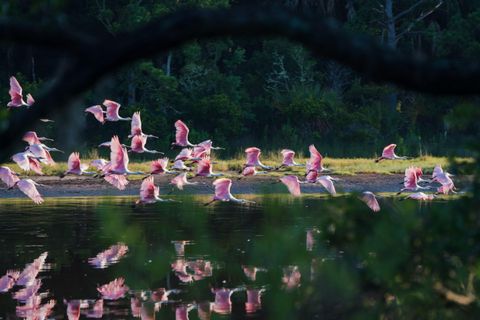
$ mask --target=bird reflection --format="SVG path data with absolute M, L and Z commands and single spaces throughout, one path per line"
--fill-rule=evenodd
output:
M 220 314 L 230 314 L 232 310 L 232 308 L 231 295 L 236 292 L 244 290 L 244 288 L 238 288 L 232 289 L 222 288 L 216 289 L 212 288 L 211 290 L 215 295 L 215 300 L 213 304 L 212 305 L 212 310 L 217 313 Z
M 253 288 L 246 290 L 247 296 L 247 302 L 245 303 L 245 307 L 246 313 L 254 313 L 261 309 L 261 297 L 265 290 L 264 288 L 257 289 Z
M 299 287 L 300 286 L 301 274 L 299 270 L 298 266 L 289 266 L 285 268 L 284 268 L 283 272 L 282 283 L 284 284 L 284 288 L 287 290 L 292 290 Z
M 128 250 L 128 246 L 122 243 L 118 243 L 112 246 L 104 251 L 97 254 L 94 258 L 90 258 L 88 261 L 93 267 L 101 269 L 106 268 L 111 265 L 118 262 L 119 260 L 127 254 Z
M 256 278 L 257 272 L 265 272 L 268 270 L 264 268 L 260 268 L 252 266 L 242 266 L 242 268 L 246 277 L 250 280 L 252 281 L 256 281 Z

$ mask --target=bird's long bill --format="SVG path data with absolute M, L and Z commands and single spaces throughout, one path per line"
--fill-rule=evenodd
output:
M 216 201 L 214 200 L 212 200 L 204 204 L 204 206 L 208 206 L 214 202 Z

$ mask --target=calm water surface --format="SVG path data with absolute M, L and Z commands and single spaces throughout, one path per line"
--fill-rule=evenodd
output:
M 237 318 L 270 319 L 347 318 L 398 318 L 423 315 L 422 308 L 431 316 L 453 317 L 470 311 L 451 305 L 433 289 L 433 281 L 439 281 L 460 293 L 466 282 L 474 250 L 464 252 L 460 245 L 471 242 L 477 235 L 472 226 L 472 234 L 457 230 L 461 235 L 459 247 L 449 241 L 444 231 L 458 223 L 464 227 L 472 218 L 458 212 L 459 201 L 440 201 L 429 204 L 385 199 L 381 202 L 383 210 L 375 215 L 355 198 L 312 198 L 293 199 L 287 196 L 246 196 L 258 204 L 246 206 L 224 203 L 202 206 L 210 197 L 192 197 L 178 198 L 182 203 L 163 203 L 133 208 L 133 198 L 94 198 L 50 199 L 42 206 L 33 206 L 28 201 L 12 200 L 0 201 L 0 275 L 11 269 L 21 270 L 44 252 L 48 252 L 46 263 L 37 277 L 43 281 L 39 293 L 44 303 L 51 299 L 57 301 L 51 319 L 78 319 L 78 315 L 67 311 L 67 303 L 81 305 L 80 318 L 102 317 L 106 319 L 212 319 Z M 93 306 L 101 297 L 96 288 L 121 276 L 129 289 L 124 297 L 114 300 L 103 300 L 103 312 L 93 312 Z M 117 243 L 128 245 L 128 252 L 115 263 L 99 268 L 88 260 Z M 14 287 L 10 292 L 0 294 L 0 319 L 16 319 L 18 303 L 12 296 L 20 287 Z

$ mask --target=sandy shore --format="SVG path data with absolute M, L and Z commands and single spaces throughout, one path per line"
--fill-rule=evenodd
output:
M 38 187 L 41 194 L 46 197 L 103 196 L 138 195 L 141 182 L 139 179 L 130 181 L 126 189 L 122 191 L 116 189 L 112 186 L 102 179 L 84 176 L 68 176 L 62 179 L 56 176 L 39 176 L 37 177 L 32 177 L 33 180 L 44 185 Z M 401 188 L 401 184 L 403 180 L 403 175 L 397 174 L 388 175 L 374 174 L 356 174 L 358 175 L 340 176 L 335 176 L 342 180 L 335 182 L 337 192 L 360 192 L 368 190 L 374 192 L 396 192 Z M 240 179 L 242 180 L 233 179 L 232 194 L 244 194 L 265 193 L 286 192 L 286 189 L 282 185 L 273 183 L 279 180 L 268 176 L 254 176 Z M 186 186 L 183 193 L 196 194 L 207 194 L 212 193 L 211 183 L 214 179 L 199 177 L 191 181 L 198 181 L 200 185 Z M 169 185 L 171 175 L 165 176 L 155 176 L 155 182 L 159 185 L 161 194 L 165 194 L 171 192 L 173 186 Z M 8 190 L 4 188 L 0 190 L 0 198 L 6 198 L 25 197 L 18 189 Z M 309 185 L 302 185 L 302 192 L 309 193 L 326 192 L 320 185 L 307 184 Z M 457 185 L 464 191 L 468 187 L 471 177 L 456 177 Z M 183 191 L 175 190 L 173 194 L 178 194 Z

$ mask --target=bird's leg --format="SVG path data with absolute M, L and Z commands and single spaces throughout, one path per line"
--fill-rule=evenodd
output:
M 377 163 L 385 159 L 384 157 L 380 157 L 376 159 L 375 162 L 376 163 Z
M 204 206 L 208 206 L 217 200 L 214 199 L 204 204 Z

